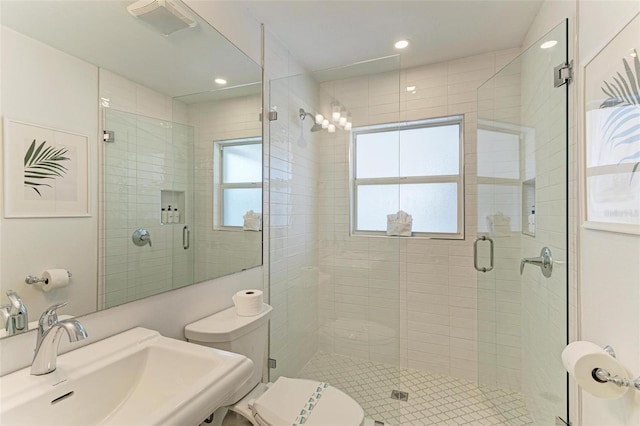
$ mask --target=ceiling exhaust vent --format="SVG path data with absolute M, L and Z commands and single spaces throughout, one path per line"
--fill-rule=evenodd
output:
M 127 7 L 128 12 L 132 15 L 140 19 L 162 34 L 166 36 L 183 29 L 196 27 L 197 23 L 189 14 L 176 4 L 168 0 L 140 0 Z

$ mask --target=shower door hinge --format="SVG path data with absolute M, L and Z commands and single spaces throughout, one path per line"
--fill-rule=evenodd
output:
M 558 416 L 555 419 L 555 426 L 570 426 L 571 424 L 564 421 L 565 420 Z
M 271 121 L 277 121 L 278 117 L 278 115 L 276 111 L 270 111 L 268 114 L 268 120 Z M 262 122 L 262 118 L 263 116 L 261 112 L 259 115 L 259 121 Z
M 103 142 L 106 142 L 111 143 L 115 142 L 115 134 L 113 131 L 103 130 Z
M 276 359 L 269 358 L 268 361 L 268 367 L 272 369 L 276 368 Z
M 554 68 L 554 87 L 559 87 L 567 83 L 571 83 L 573 76 L 573 66 L 572 62 L 568 63 L 563 63 L 559 65 Z

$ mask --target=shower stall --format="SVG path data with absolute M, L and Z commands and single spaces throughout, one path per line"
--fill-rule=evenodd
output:
M 104 145 L 104 193 L 105 265 L 103 299 L 102 307 L 106 308 L 194 283 L 194 251 L 186 249 L 188 229 L 194 225 L 194 127 L 158 118 L 104 108 L 104 128 L 108 129 L 110 138 Z M 140 229 L 146 231 L 150 241 L 142 247 L 132 243 L 132 232 Z M 170 222 L 161 210 L 172 209 Z
M 554 67 L 566 63 L 566 22 L 526 51 L 513 49 L 403 70 L 400 55 L 335 69 L 270 81 L 269 106 L 279 116 L 269 126 L 269 299 L 275 310 L 270 327 L 270 381 L 282 376 L 315 379 L 337 386 L 359 402 L 365 412 L 367 425 L 444 424 L 555 424 L 555 417 L 567 419 L 567 385 L 558 354 L 566 343 L 567 239 L 567 160 L 566 85 L 554 89 Z M 428 157 L 415 155 L 405 130 L 444 124 L 458 122 L 462 142 L 452 151 L 452 165 L 447 172 L 426 172 L 426 178 L 403 178 L 399 158 L 418 159 L 417 163 L 443 168 L 439 150 Z M 386 236 L 384 232 L 359 232 L 353 224 L 364 222 L 364 215 L 378 210 L 383 219 L 402 208 L 414 216 L 414 229 L 422 225 L 436 208 L 460 212 L 449 221 L 458 233 L 432 224 L 437 235 L 415 234 L 411 237 Z M 356 184 L 363 155 L 355 156 L 355 136 L 382 127 L 393 150 L 368 159 L 368 164 L 397 173 L 397 178 L 366 181 L 388 185 L 371 197 Z M 533 259 L 520 274 L 521 260 L 538 257 L 544 246 L 552 251 L 552 275 L 546 278 Z M 551 37 L 558 43 L 543 51 L 539 45 Z M 440 143 L 436 136 L 428 136 L 430 145 Z M 389 204 L 381 193 L 392 194 Z M 447 196 L 452 188 L 460 196 Z

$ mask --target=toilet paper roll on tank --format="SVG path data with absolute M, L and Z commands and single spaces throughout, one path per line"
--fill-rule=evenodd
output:
M 232 298 L 234 304 L 236 309 L 236 314 L 239 316 L 254 316 L 260 314 L 263 308 L 263 293 L 261 290 L 253 289 L 238 291 Z
M 597 369 L 605 370 L 612 376 L 618 376 L 622 379 L 629 379 L 627 371 L 619 362 L 619 361 L 608 353 L 602 348 L 594 343 L 587 341 L 576 341 L 569 344 L 562 352 L 562 359 L 564 367 L 582 388 L 585 391 L 597 397 L 605 399 L 615 399 L 620 397 L 628 391 L 629 387 L 620 387 L 613 383 L 599 381 L 596 377 L 595 373 Z

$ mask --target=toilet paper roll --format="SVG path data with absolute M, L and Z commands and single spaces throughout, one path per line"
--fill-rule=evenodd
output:
M 42 275 L 44 282 L 41 283 L 41 287 L 43 291 L 47 292 L 53 289 L 67 286 L 69 283 L 69 275 L 67 269 L 50 269 L 45 271 Z
M 250 289 L 237 292 L 232 298 L 232 299 L 236 309 L 236 314 L 239 316 L 254 316 L 261 313 L 263 306 L 263 291 Z
M 597 397 L 605 399 L 613 399 L 621 397 L 629 389 L 626 387 L 619 387 L 612 383 L 602 383 L 596 380 L 593 375 L 595 369 L 600 368 L 607 371 L 612 376 L 617 376 L 628 379 L 628 375 L 624 367 L 614 358 L 606 352 L 600 346 L 588 341 L 577 341 L 569 344 L 562 352 L 562 359 L 564 367 L 582 388 L 585 391 Z

